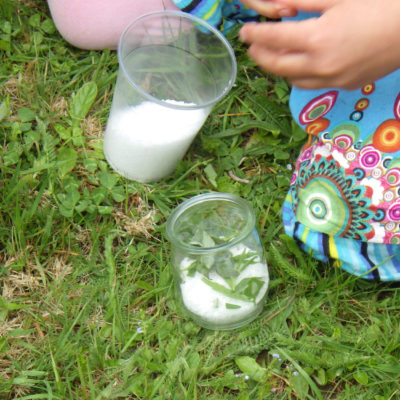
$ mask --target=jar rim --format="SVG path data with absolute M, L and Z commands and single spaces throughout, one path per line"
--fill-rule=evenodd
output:
M 164 10 L 160 11 L 155 11 L 147 13 L 138 17 L 132 21 L 126 26 L 119 39 L 117 50 L 117 54 L 120 67 L 127 78 L 130 85 L 132 85 L 145 99 L 169 108 L 178 109 L 200 109 L 214 106 L 219 101 L 230 91 L 236 79 L 237 73 L 237 64 L 234 51 L 230 43 L 221 32 L 204 20 L 194 15 L 185 12 L 173 10 Z M 137 24 L 146 19 L 157 16 L 164 17 L 172 17 L 184 19 L 192 22 L 203 27 L 209 32 L 216 37 L 225 48 L 231 61 L 231 65 L 232 69 L 229 80 L 224 89 L 218 96 L 204 103 L 194 105 L 188 104 L 181 105 L 179 104 L 172 104 L 158 98 L 148 93 L 137 84 L 125 66 L 123 55 L 124 42 L 130 30 Z
M 239 243 L 251 233 L 255 226 L 255 214 L 253 209 L 248 201 L 234 194 L 218 192 L 210 192 L 208 193 L 200 194 L 186 200 L 180 204 L 173 210 L 166 223 L 166 234 L 170 243 L 188 252 L 198 254 L 216 252 L 233 246 Z M 212 247 L 198 247 L 184 242 L 177 237 L 174 230 L 179 219 L 187 210 L 197 205 L 203 204 L 213 201 L 229 202 L 236 205 L 244 211 L 246 224 L 233 239 L 223 244 Z

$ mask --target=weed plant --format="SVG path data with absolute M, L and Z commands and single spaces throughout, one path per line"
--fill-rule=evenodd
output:
M 354 278 L 333 265 L 320 264 L 301 252 L 291 240 L 283 235 L 280 212 L 297 152 L 306 138 L 291 120 L 288 108 L 289 87 L 284 80 L 263 73 L 249 60 L 234 31 L 229 37 L 237 56 L 239 71 L 235 87 L 217 106 L 174 174 L 158 183 L 145 185 L 123 179 L 109 168 L 102 151 L 102 135 L 109 111 L 118 65 L 115 51 L 82 51 L 67 44 L 56 31 L 43 0 L 1 0 L 0 11 L 0 399 L 14 399 L 144 399 L 148 400 L 183 399 L 313 399 L 388 400 L 400 399 L 400 288 L 395 284 L 374 283 Z M 165 240 L 165 222 L 174 207 L 189 197 L 208 191 L 234 192 L 250 201 L 257 215 L 257 227 L 266 250 L 272 280 L 263 312 L 256 321 L 242 328 L 224 333 L 200 328 L 182 315 L 172 289 L 169 243 Z

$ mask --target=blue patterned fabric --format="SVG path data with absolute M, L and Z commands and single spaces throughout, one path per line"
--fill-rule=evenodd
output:
M 293 213 L 292 200 L 290 193 L 286 199 L 282 211 L 284 228 L 286 233 L 295 239 L 299 246 L 306 252 L 310 254 L 315 258 L 324 262 L 329 262 L 333 265 L 342 269 L 354 275 L 367 279 L 379 281 L 396 281 L 400 280 L 400 253 L 398 245 L 390 245 L 365 242 L 358 240 L 342 238 L 316 231 L 299 222 Z
M 368 279 L 391 281 L 400 281 L 400 69 L 357 90 L 347 91 L 336 89 L 304 90 L 294 87 L 291 94 L 290 107 L 294 119 L 309 135 L 309 140 L 300 153 L 292 179 L 290 189 L 282 211 L 285 231 L 297 241 L 303 249 L 322 261 L 333 260 L 336 265 L 353 274 Z M 303 19 L 310 16 L 303 13 L 296 18 Z
M 198 17 L 203 19 L 213 26 L 218 28 L 225 34 L 231 30 L 235 26 L 239 23 L 258 20 L 259 16 L 256 12 L 246 7 L 238 0 L 173 0 L 176 6 L 180 8 L 182 11 L 190 13 Z

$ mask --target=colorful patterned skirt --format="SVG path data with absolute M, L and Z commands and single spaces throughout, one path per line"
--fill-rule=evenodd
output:
M 297 161 L 289 192 L 283 208 L 283 219 L 286 232 L 297 240 L 301 247 L 321 260 L 332 259 L 346 271 L 364 278 L 389 281 L 400 280 L 400 70 L 358 90 L 348 91 L 333 89 L 315 91 L 293 88 L 290 103 L 293 116 L 298 123 L 309 135 L 309 141 L 303 148 Z

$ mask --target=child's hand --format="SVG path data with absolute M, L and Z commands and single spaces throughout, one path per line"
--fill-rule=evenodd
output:
M 316 11 L 322 13 L 321 17 L 300 21 L 253 23 L 245 24 L 240 33 L 241 39 L 250 45 L 249 54 L 263 69 L 288 78 L 294 85 L 304 88 L 340 87 L 347 89 L 355 89 L 384 76 L 400 67 L 400 0 L 279 0 L 281 4 L 285 4 L 290 7 L 307 11 Z
M 283 3 L 279 0 L 241 0 L 242 3 L 262 15 L 270 18 L 274 18 L 291 17 L 297 15 L 297 11 L 296 8 L 291 7 Z

